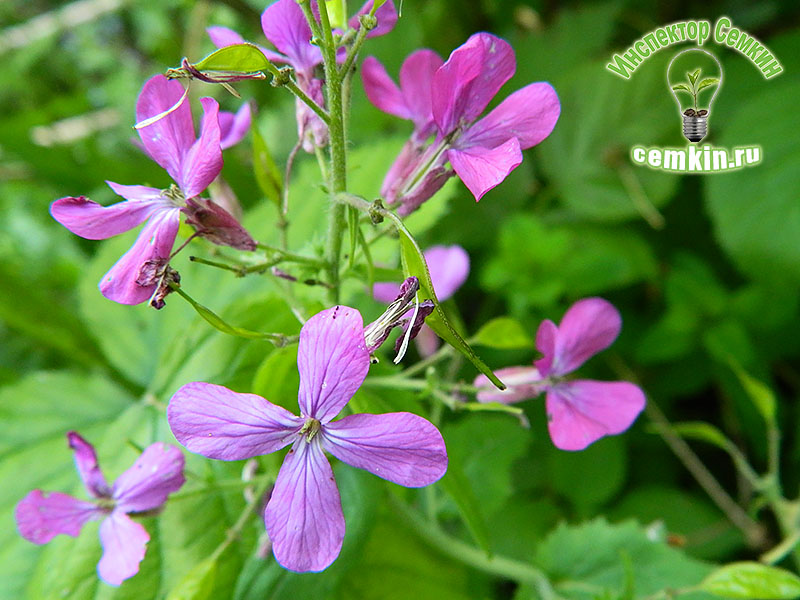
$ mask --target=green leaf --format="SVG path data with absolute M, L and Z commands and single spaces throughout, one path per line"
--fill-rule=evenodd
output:
M 464 474 L 457 460 L 456 461 L 451 453 L 446 474 L 439 482 L 441 486 L 455 503 L 464 522 L 475 540 L 487 556 L 491 556 L 491 550 L 489 544 L 489 534 L 486 522 L 480 510 L 480 504 L 468 480 Z
M 261 135 L 257 126 L 251 128 L 253 136 L 253 165 L 256 180 L 261 190 L 268 199 L 275 203 L 280 208 L 282 201 L 283 186 L 281 174 L 276 165 L 265 141 Z
M 207 558 L 198 564 L 188 572 L 184 578 L 171 590 L 167 597 L 167 600 L 206 600 L 210 597 L 212 592 L 217 569 L 217 561 L 211 558 Z
M 224 47 L 217 50 L 193 65 L 198 71 L 222 71 L 252 73 L 268 69 L 270 63 L 258 47 L 248 43 L 243 43 Z
M 402 269 L 406 277 L 414 276 L 418 278 L 423 296 L 433 301 L 435 305 L 434 312 L 424 321 L 434 332 L 460 352 L 499 389 L 505 389 L 505 385 L 497 378 L 489 367 L 481 360 L 470 346 L 453 328 L 443 311 L 435 294 L 429 271 L 421 250 L 416 241 L 400 219 L 392 213 L 387 211 L 397 230 L 400 238 Z
M 700 74 L 700 69 L 698 69 L 693 72 L 687 72 L 687 77 L 693 88 Z
M 344 30 L 348 28 L 347 19 L 347 15 L 346 0 L 325 0 L 330 22 L 332 28 L 336 28 Z
M 739 562 L 726 565 L 715 571 L 705 578 L 698 588 L 724 598 L 770 600 L 787 600 L 800 597 L 800 577 L 786 570 L 753 562 Z
M 692 94 L 692 90 L 691 89 L 687 84 L 680 83 L 672 86 L 673 91 L 684 91 L 690 94 Z
M 731 443 L 723 433 L 716 427 L 708 423 L 698 421 L 696 422 L 686 422 L 676 423 L 672 425 L 672 430 L 678 435 L 685 438 L 703 441 L 714 445 L 726 451 L 731 447 Z
M 770 425 L 775 423 L 777 401 L 773 392 L 767 385 L 750 375 L 736 362 L 732 360 L 731 365 L 748 397 L 759 412 L 766 423 Z
M 697 87 L 698 92 L 708 87 L 719 84 L 719 78 L 706 78 L 699 83 Z
M 471 340 L 475 344 L 500 349 L 529 348 L 533 346 L 533 341 L 518 321 L 509 317 L 499 317 L 489 321 L 483 325 Z

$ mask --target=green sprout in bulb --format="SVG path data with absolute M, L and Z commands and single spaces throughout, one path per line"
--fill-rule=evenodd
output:
M 711 77 L 703 79 L 698 82 L 700 78 L 701 70 L 699 68 L 693 71 L 687 71 L 686 73 L 688 84 L 683 82 L 672 85 L 673 92 L 684 92 L 689 94 L 693 97 L 694 105 L 694 109 L 689 108 L 683 113 L 689 116 L 703 116 L 709 113 L 707 110 L 698 110 L 697 98 L 700 91 L 712 86 L 718 85 L 720 81 L 719 78 Z

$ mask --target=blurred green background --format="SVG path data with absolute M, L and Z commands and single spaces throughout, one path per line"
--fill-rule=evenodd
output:
M 550 81 L 560 96 L 563 112 L 554 132 L 498 187 L 476 204 L 460 182 L 452 182 L 408 221 L 423 245 L 459 243 L 471 254 L 472 274 L 453 300 L 469 333 L 498 315 L 511 315 L 533 336 L 542 318 L 559 319 L 571 301 L 598 294 L 620 307 L 624 325 L 619 342 L 580 373 L 600 379 L 635 378 L 671 421 L 709 421 L 724 431 L 760 468 L 766 459 L 763 424 L 735 375 L 736 365 L 770 386 L 780 399 L 786 491 L 797 493 L 800 462 L 800 315 L 797 310 L 800 287 L 800 8 L 791 1 L 597 2 L 406 0 L 396 31 L 365 46 L 395 78 L 405 55 L 425 45 L 445 56 L 475 31 L 488 30 L 509 40 L 517 53 L 517 73 L 494 102 L 531 81 Z M 119 439 L 146 441 L 169 435 L 160 408 L 180 384 L 199 378 L 280 398 L 297 392 L 273 373 L 292 371 L 294 356 L 209 330 L 179 298 L 171 297 L 165 310 L 116 306 L 99 296 L 96 282 L 133 239 L 131 234 L 101 244 L 79 239 L 51 220 L 47 206 L 58 197 L 83 194 L 105 205 L 117 200 L 103 180 L 166 186 L 166 175 L 132 145 L 135 99 L 146 78 L 213 50 L 204 27 L 222 24 L 261 44 L 260 3 L 249 0 L 148 2 L 89 0 L 72 4 L 13 0 L 0 6 L 0 479 L 0 597 L 110 597 L 114 592 L 91 579 L 98 551 L 95 536 L 53 541 L 44 552 L 16 537 L 12 506 L 33 486 L 78 491 L 63 433 L 72 428 L 98 443 L 108 471 L 117 474 L 136 454 Z M 605 513 L 610 520 L 662 521 L 677 545 L 696 558 L 724 561 L 758 556 L 696 483 L 642 416 L 632 431 L 575 454 L 554 451 L 547 435 L 541 401 L 524 404 L 533 429 L 525 431 L 512 418 L 469 415 L 447 421 L 444 430 L 450 451 L 477 493 L 495 551 L 526 560 L 542 552 L 544 536 L 562 519 L 576 523 Z M 784 65 L 784 74 L 768 80 L 742 55 L 707 41 L 723 64 L 725 78 L 710 121 L 709 143 L 720 146 L 762 145 L 762 165 L 719 175 L 678 176 L 635 166 L 627 156 L 632 145 L 684 146 L 680 118 L 665 81 L 666 64 L 681 44 L 650 57 L 627 82 L 604 69 L 612 55 L 661 25 L 692 18 L 714 21 L 722 14 L 766 44 Z M 329 578 L 295 589 L 292 576 L 276 575 L 290 591 L 358 598 L 406 597 L 396 589 L 417 582 L 420 598 L 527 597 L 525 590 L 481 577 L 456 563 L 431 567 L 425 549 L 377 505 L 363 508 L 383 490 L 375 479 L 337 470 L 346 509 L 351 486 L 348 533 L 373 562 L 346 544 L 344 556 Z M 118 597 L 148 597 L 135 589 L 157 589 L 159 598 L 225 534 L 213 511 L 235 516 L 243 501 L 221 492 L 211 502 L 181 501 L 194 507 L 165 513 L 156 528 L 179 522 L 185 533 L 154 535 L 137 588 L 120 588 Z M 296 332 L 296 323 L 274 296 L 270 277 L 232 279 L 184 260 L 179 266 L 188 292 L 236 324 L 264 331 Z M 409 133 L 409 126 L 372 108 L 356 82 L 351 123 L 350 191 L 368 196 L 376 194 L 386 169 Z M 313 158 L 300 157 L 293 182 L 290 243 L 294 249 L 312 251 L 320 243 L 326 211 Z M 276 242 L 275 211 L 265 203 L 253 176 L 250 138 L 227 152 L 224 174 L 245 209 L 245 224 L 261 242 Z M 245 81 L 236 87 L 259 106 L 255 122 L 281 167 L 295 140 L 293 99 L 268 85 Z M 218 573 L 218 597 L 250 598 L 265 577 L 245 547 Z M 737 476 L 725 454 L 707 443 L 692 446 L 732 496 L 745 505 L 754 491 Z M 535 351 L 478 349 L 492 367 L 531 363 Z M 237 476 L 239 466 L 190 461 L 206 481 Z M 230 111 L 241 103 L 220 89 L 197 83 L 193 95 L 213 95 Z M 347 300 L 373 315 L 380 311 L 354 283 Z M 395 407 L 418 401 L 408 394 L 384 401 Z M 377 257 L 389 262 L 397 250 L 388 242 Z M 345 593 L 339 579 L 355 572 L 373 574 L 351 578 Z M 471 382 L 472 367 L 462 366 L 459 377 Z M 304 290 L 301 298 L 320 298 L 318 290 Z M 272 578 L 269 597 L 282 597 Z M 193 511 L 210 521 L 192 522 Z M 64 573 L 55 584 L 48 572 Z

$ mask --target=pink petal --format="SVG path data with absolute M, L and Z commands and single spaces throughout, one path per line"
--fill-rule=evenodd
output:
M 324 448 L 339 459 L 355 467 L 364 469 L 382 478 L 407 487 L 420 487 L 428 485 L 442 477 L 446 471 L 448 461 L 444 441 L 436 427 L 424 418 L 414 414 L 401 412 L 376 415 L 372 414 L 356 414 L 329 423 L 323 427 Z
M 432 109 L 435 120 L 442 134 L 447 135 L 464 123 L 470 123 L 478 117 L 503 85 L 514 73 L 516 66 L 514 53 L 510 45 L 502 39 L 487 33 L 477 33 L 472 36 L 461 46 L 452 52 L 449 58 L 435 74 L 433 78 L 432 97 Z
M 466 280 L 469 273 L 469 257 L 466 251 L 458 245 L 444 246 L 432 246 L 425 251 L 424 255 L 430 274 L 434 289 L 439 300 L 443 301 L 451 297 Z
M 338 490 L 330 465 L 320 445 L 320 436 L 316 435 L 309 444 L 304 437 L 297 441 L 287 455 L 281 468 L 264 515 L 267 532 L 273 545 L 273 551 L 277 562 L 287 569 L 298 572 L 319 572 L 328 567 L 339 555 L 345 532 L 345 523 Z
M 200 98 L 204 113 L 200 136 L 193 144 L 184 157 L 181 167 L 181 174 L 180 179 L 176 179 L 186 198 L 192 198 L 202 193 L 219 174 L 222 168 L 223 162 L 220 141 L 220 127 L 218 117 L 219 106 L 215 99 L 209 98 Z
M 20 535 L 27 540 L 36 544 L 45 544 L 58 534 L 66 534 L 76 538 L 79 534 L 81 529 L 86 522 L 98 518 L 103 514 L 101 509 L 91 503 L 79 500 L 63 493 L 53 492 L 45 495 L 39 490 L 33 490 L 22 500 L 18 503 L 15 509 L 15 517 Z
M 234 392 L 222 386 L 200 382 L 185 384 L 172 396 L 167 409 L 167 417 L 170 428 L 178 441 L 191 451 L 207 457 L 222 460 L 239 460 L 271 453 L 284 447 L 293 441 L 304 424 L 304 420 L 256 395 Z
M 156 509 L 164 504 L 169 494 L 178 490 L 186 482 L 183 474 L 184 460 L 182 452 L 175 447 L 159 441 L 147 447 L 134 464 L 118 477 L 113 486 L 113 496 L 117 501 L 117 509 L 126 512 L 138 512 Z
M 393 302 L 397 298 L 400 293 L 400 285 L 393 282 L 378 282 L 373 285 L 373 296 L 377 301 L 387 303 Z
M 153 214 L 133 245 L 104 276 L 99 285 L 100 292 L 107 298 L 120 304 L 134 305 L 148 300 L 155 290 L 157 285 L 137 285 L 141 270 L 147 261 L 163 262 L 169 258 L 180 223 L 180 210 L 175 208 L 158 211 Z
M 107 583 L 113 585 L 119 585 L 125 580 L 138 573 L 140 563 L 144 558 L 149 535 L 142 525 L 133 521 L 122 510 L 115 510 L 101 523 L 99 534 L 104 551 L 97 568 L 100 578 Z
M 298 352 L 298 368 L 300 376 L 299 403 L 302 415 L 316 419 L 325 424 L 337 415 L 358 389 L 366 377 L 370 361 L 364 338 L 362 316 L 356 309 L 344 306 L 334 306 L 315 315 L 305 323 L 301 331 Z
M 537 331 L 536 340 L 536 347 L 539 352 L 543 354 L 543 357 L 534 361 L 535 366 L 544 377 L 550 376 L 552 369 L 552 365 L 556 352 L 556 342 L 558 334 L 558 328 L 551 320 L 544 320 L 540 325 Z
M 235 114 L 225 111 L 219 111 L 220 141 L 220 145 L 223 150 L 233 146 L 243 139 L 250 127 L 252 119 L 252 114 L 251 107 L 249 102 L 245 102 Z
M 404 145 L 397 157 L 389 169 L 382 183 L 380 194 L 385 199 L 388 204 L 393 204 L 397 199 L 398 193 L 400 193 L 403 186 L 409 183 L 406 179 L 410 178 L 415 169 L 422 166 L 422 162 L 425 157 L 425 152 L 424 141 L 418 140 L 415 133 Z
M 67 434 L 68 444 L 74 451 L 74 457 L 76 465 L 82 480 L 88 492 L 95 498 L 110 497 L 111 490 L 107 483 L 103 474 L 98 465 L 96 454 L 93 446 L 85 440 L 76 432 L 70 430 Z
M 140 202 L 149 201 L 157 205 L 170 208 L 171 204 L 162 196 L 162 190 L 145 186 L 137 185 L 125 185 L 116 183 L 106 180 L 106 184 L 118 195 L 131 202 Z
M 376 10 L 375 15 L 378 25 L 367 34 L 368 38 L 382 36 L 390 32 L 396 25 L 398 18 L 397 11 L 392 0 L 389 0 Z M 362 6 L 357 15 L 351 18 L 348 23 L 349 27 L 357 30 L 360 26 L 360 22 L 357 16 L 369 13 L 373 5 L 373 0 L 368 0 Z
M 574 371 L 593 355 L 609 347 L 617 337 L 621 328 L 621 316 L 612 304 L 601 298 L 587 298 L 574 303 L 567 311 L 554 333 L 552 325 L 546 326 L 550 331 L 544 332 L 540 345 L 540 335 L 537 331 L 537 349 L 546 356 L 534 364 L 544 373 L 560 376 Z M 551 361 L 550 366 L 544 361 Z
M 196 140 L 189 102 L 185 100 L 177 109 L 153 123 L 137 130 L 148 155 L 168 173 L 176 182 L 180 182 L 182 173 L 181 168 L 185 154 Z M 184 94 L 184 87 L 176 80 L 170 80 L 162 75 L 156 75 L 146 82 L 137 100 L 136 115 L 138 123 L 159 114 L 174 106 Z
M 474 381 L 473 385 L 478 388 L 477 397 L 478 402 L 486 403 L 491 402 L 497 402 L 505 404 L 510 404 L 523 401 L 537 396 L 544 391 L 545 387 L 542 383 L 542 377 L 535 367 L 517 366 L 494 370 L 495 375 L 507 386 L 505 390 L 498 390 L 485 375 L 479 375 Z
M 426 358 L 433 355 L 440 348 L 440 339 L 436 333 L 428 326 L 423 324 L 414 340 L 418 352 L 421 357 Z
M 446 153 L 456 173 L 473 194 L 478 202 L 484 194 L 501 183 L 509 173 L 522 162 L 522 155 L 517 138 L 510 138 L 504 143 L 492 149 L 477 146 L 461 149 L 450 149 Z
M 301 8 L 297 4 L 296 0 L 279 0 L 266 8 L 261 17 L 262 28 L 265 36 L 274 46 L 288 58 L 290 63 L 296 70 L 309 75 L 316 65 L 322 63 L 322 57 L 319 48 L 310 44 L 312 33 Z
M 429 134 L 434 123 L 432 109 L 432 92 L 433 78 L 435 73 L 444 62 L 436 52 L 426 49 L 421 49 L 410 54 L 403 63 L 400 72 L 399 77 L 404 103 L 408 108 L 415 125 L 415 130 L 425 137 Z
M 628 429 L 645 406 L 645 395 L 639 387 L 629 382 L 602 382 L 587 380 L 575 380 L 552 386 L 547 392 L 546 405 L 550 436 L 555 446 L 563 450 L 581 450 L 603 436 L 618 434 Z
M 150 217 L 161 206 L 161 201 L 155 198 L 121 202 L 108 206 L 103 206 L 82 196 L 60 198 L 51 205 L 50 212 L 53 218 L 73 233 L 87 239 L 97 240 L 111 237 L 134 228 Z
M 383 112 L 405 119 L 411 119 L 411 113 L 400 89 L 389 76 L 384 67 L 376 58 L 369 56 L 362 63 L 362 78 L 365 92 L 371 103 Z

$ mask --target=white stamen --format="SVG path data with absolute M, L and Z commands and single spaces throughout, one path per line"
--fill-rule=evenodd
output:
M 412 330 L 417 316 L 420 303 L 418 298 L 418 294 L 415 294 L 415 302 L 413 314 L 409 323 L 409 325 L 405 333 L 401 346 L 397 355 L 393 361 L 394 364 L 398 364 L 404 356 L 407 350 L 411 335 Z
M 187 97 L 191 84 L 188 84 L 183 94 L 176 104 L 164 111 L 154 116 L 144 120 L 134 125 L 134 129 L 138 130 L 153 124 L 175 111 L 181 106 Z

